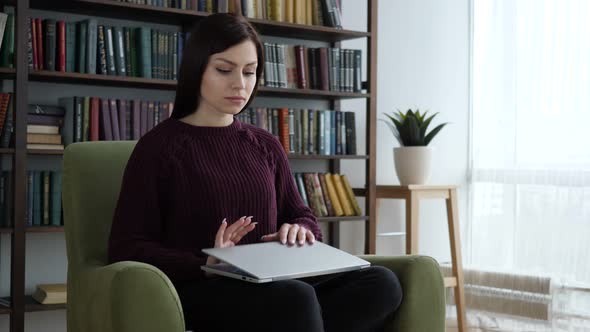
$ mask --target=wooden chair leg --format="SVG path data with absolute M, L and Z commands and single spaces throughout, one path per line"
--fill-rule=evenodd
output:
M 419 209 L 419 196 L 417 192 L 412 191 L 405 199 L 406 203 L 406 254 L 418 254 L 418 231 Z
M 449 197 L 446 201 L 448 221 L 452 264 L 452 271 L 453 275 L 456 279 L 457 284 L 454 288 L 455 302 L 456 303 L 458 328 L 460 332 L 467 332 L 466 309 L 465 305 L 464 286 L 460 237 L 460 226 L 458 216 L 458 201 L 456 188 L 449 190 Z

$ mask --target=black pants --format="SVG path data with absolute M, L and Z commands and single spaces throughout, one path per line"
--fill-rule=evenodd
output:
M 394 273 L 383 267 L 374 266 L 363 270 L 319 277 L 280 281 L 262 284 L 255 284 L 218 276 L 207 280 L 175 285 L 183 307 L 187 330 L 198 332 L 227 331 L 322 332 L 381 331 L 386 318 L 399 307 L 402 297 L 402 290 L 398 279 Z

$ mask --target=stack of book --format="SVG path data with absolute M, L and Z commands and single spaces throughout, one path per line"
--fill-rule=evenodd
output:
M 52 171 L 46 170 L 44 171 L 28 171 L 27 176 L 27 209 L 25 215 L 27 226 L 63 226 L 62 209 L 62 173 L 59 171 Z
M 356 155 L 356 136 L 355 113 L 338 111 L 324 110 L 296 109 L 281 108 L 277 109 L 263 108 L 248 108 L 237 116 L 238 120 L 244 123 L 250 124 L 268 131 L 277 137 L 287 153 L 311 155 Z
M 31 104 L 28 106 L 27 123 L 27 149 L 34 149 L 57 150 L 63 150 L 64 148 L 61 132 L 63 127 L 65 111 L 64 108 L 54 106 Z
M 294 173 L 295 182 L 302 199 L 307 206 L 310 207 L 316 217 L 341 216 L 360 216 L 362 212 L 350 185 L 346 175 L 326 173 Z
M 113 0 L 115 1 L 156 6 L 166 8 L 172 8 L 205 12 L 212 13 L 239 13 L 247 17 L 275 21 L 311 25 L 317 25 L 342 28 L 341 21 L 341 4 L 340 0 L 243 0 L 239 1 L 229 0 Z

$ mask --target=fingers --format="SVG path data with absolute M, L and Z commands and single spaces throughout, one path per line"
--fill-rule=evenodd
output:
M 286 224 L 286 223 L 282 225 L 279 231 L 279 240 L 282 244 L 286 244 L 287 242 L 287 237 L 291 228 L 292 225 L 290 224 Z
M 234 233 L 234 234 L 230 240 L 236 244 L 247 234 L 254 229 L 257 223 L 258 222 L 253 222 L 255 223 L 246 224 Z
M 306 239 L 306 235 L 308 231 L 305 227 L 301 226 L 300 227 L 297 233 L 297 242 L 299 246 L 303 245 L 304 244 Z
M 227 228 L 224 235 L 224 241 L 227 241 L 233 238 L 235 233 L 241 230 L 242 227 L 245 226 L 249 225 L 251 220 L 251 217 L 245 218 L 247 217 L 243 216 L 235 222 L 227 227 Z
M 294 224 L 293 226 L 292 224 L 288 231 L 288 244 L 291 245 L 295 244 L 295 241 L 297 237 L 300 227 L 298 224 Z
M 223 242 L 223 238 L 225 231 L 227 227 L 227 222 L 225 218 L 222 221 L 222 223 L 217 232 L 215 238 L 215 247 L 220 247 Z
M 276 241 L 279 239 L 279 233 L 277 232 L 274 233 L 262 236 L 261 239 L 261 241 L 265 242 L 269 242 Z
M 308 243 L 313 244 L 315 243 L 315 236 L 312 231 L 308 230 L 306 236 Z

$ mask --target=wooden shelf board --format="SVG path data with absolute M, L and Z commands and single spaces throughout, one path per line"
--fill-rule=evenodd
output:
M 30 0 L 31 8 L 37 9 L 69 12 L 88 15 L 130 20 L 135 20 L 154 23 L 190 26 L 202 18 L 207 17 L 210 13 L 171 8 L 167 8 L 107 0 Z M 353 39 L 370 37 L 371 33 L 360 31 L 354 31 L 321 26 L 306 25 L 249 18 L 248 21 L 252 23 L 262 35 L 332 42 Z
M 59 150 L 41 149 L 28 149 L 27 152 L 28 154 L 35 155 L 63 155 L 64 151 L 63 150 Z
M 40 304 L 29 295 L 25 297 L 25 312 L 50 311 L 53 310 L 61 310 L 66 309 L 66 304 Z
M 9 227 L 0 227 L 0 233 L 9 233 L 7 234 L 13 233 L 13 228 Z
M 303 159 L 307 160 L 324 159 L 367 159 L 369 158 L 369 156 L 363 155 L 312 155 L 292 154 L 288 154 L 288 158 L 291 159 Z
M 0 67 L 0 79 L 14 79 L 16 72 L 17 71 L 13 68 Z
M 177 81 L 134 77 L 66 72 L 50 71 L 34 71 L 29 74 L 30 81 L 43 82 L 60 83 L 81 84 L 135 88 L 140 88 L 162 90 L 175 90 L 177 85 Z M 338 98 L 342 99 L 359 98 L 367 98 L 371 96 L 366 93 L 361 93 L 330 91 L 307 89 L 298 89 L 276 88 L 260 86 L 258 92 L 258 96 L 267 96 L 303 99 L 323 99 Z
M 304 99 L 315 98 L 327 99 L 332 98 L 348 99 L 357 98 L 369 98 L 371 94 L 365 93 L 345 92 L 331 91 L 311 89 L 299 89 L 277 88 L 272 87 L 260 86 L 258 89 L 258 96 L 273 96 Z
M 176 90 L 176 81 L 168 80 L 133 77 L 109 75 L 93 74 L 51 71 L 34 71 L 29 74 L 29 80 L 40 82 L 65 83 L 110 86 L 136 88 L 142 88 L 164 90 Z
M 27 227 L 26 228 L 26 232 L 29 233 L 63 233 L 64 231 L 64 226 L 29 226 Z
M 369 217 L 367 216 L 342 216 L 338 217 L 319 217 L 317 218 L 318 222 L 331 222 L 350 221 L 364 221 L 369 219 Z

